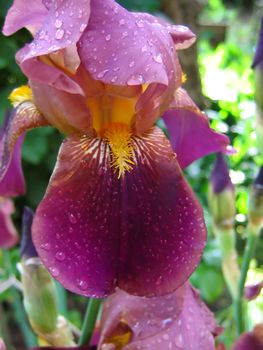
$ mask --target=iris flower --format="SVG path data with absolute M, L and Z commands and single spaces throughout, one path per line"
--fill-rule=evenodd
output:
M 175 350 L 210 350 L 215 349 L 215 336 L 221 333 L 221 328 L 217 324 L 212 313 L 201 300 L 196 290 L 195 291 L 188 282 L 174 292 L 165 296 L 150 298 L 139 297 L 130 295 L 120 290 L 110 296 L 105 303 L 102 314 L 101 327 L 101 335 L 98 350 L 153 350 L 166 350 L 170 349 Z
M 14 152 L 7 167 L 4 175 L 0 183 L 0 248 L 10 248 L 16 244 L 18 236 L 15 228 L 12 221 L 11 216 L 14 212 L 15 208 L 13 202 L 11 198 L 23 194 L 25 191 L 25 186 L 24 179 L 21 166 L 21 150 L 22 136 L 18 141 L 15 147 Z M 0 157 L 3 153 L 4 147 L 4 135 L 3 137 L 4 130 L 0 130 Z
M 258 325 L 254 327 L 254 329 L 250 332 L 243 333 L 231 349 L 232 350 L 261 350 L 263 347 L 263 335 L 262 337 L 263 324 L 258 324 Z
M 200 157 L 215 151 L 227 151 L 228 139 L 210 129 L 207 117 L 201 113 L 181 86 L 184 80 L 176 50 L 186 48 L 194 42 L 196 36 L 184 26 L 175 26 L 148 14 L 129 12 L 112 0 L 41 0 L 20 1 L 16 0 L 7 15 L 3 34 L 10 35 L 22 27 L 29 29 L 34 39 L 17 53 L 17 60 L 22 70 L 29 79 L 29 87 L 20 87 L 9 96 L 16 107 L 6 135 L 6 146 L 1 169 L 3 174 L 16 137 L 27 130 L 37 127 L 50 125 L 59 129 L 67 137 L 61 147 L 56 165 L 44 198 L 38 207 L 33 224 L 33 239 L 39 255 L 54 277 L 70 290 L 87 296 L 102 297 L 114 291 L 117 286 L 133 294 L 150 296 L 168 293 L 183 284 L 198 264 L 205 244 L 206 234 L 202 209 L 195 196 L 183 176 L 181 169 Z M 171 140 L 171 144 L 161 129 L 153 125 L 163 115 Z

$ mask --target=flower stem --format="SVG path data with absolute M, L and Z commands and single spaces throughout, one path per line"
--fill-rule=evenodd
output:
M 81 334 L 78 344 L 80 346 L 85 345 L 89 345 L 94 329 L 102 301 L 101 299 L 89 299 L 89 300 L 82 327 Z
M 18 324 L 21 329 L 25 343 L 28 348 L 33 348 L 36 344 L 36 339 L 30 327 L 21 301 L 21 297 L 19 293 L 15 287 L 11 287 L 11 289 L 10 290 L 13 302 L 12 303 L 12 307 L 14 311 L 15 317 Z M 7 250 L 3 250 L 3 255 L 6 269 L 9 275 L 13 275 L 14 274 L 9 252 Z
M 237 298 L 234 303 L 235 312 L 235 316 L 237 329 L 237 334 L 239 335 L 245 331 L 245 325 L 243 311 L 243 301 L 244 289 L 250 262 L 254 254 L 256 242 L 257 241 L 258 233 L 256 229 L 249 226 L 248 229 L 248 236 L 247 240 L 243 259 L 241 268 L 241 272 L 239 281 L 238 286 L 238 294 Z

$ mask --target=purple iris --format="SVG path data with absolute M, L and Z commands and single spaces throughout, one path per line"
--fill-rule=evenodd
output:
M 185 349 L 190 350 L 210 350 L 215 348 L 215 338 L 221 331 L 216 322 L 212 313 L 201 300 L 196 290 L 193 289 L 189 283 L 187 283 L 171 294 L 159 297 L 150 298 L 138 297 L 130 295 L 120 290 L 110 296 L 106 301 L 102 312 L 101 329 L 101 335 L 98 347 L 99 350 L 114 350 L 118 349 L 133 350 L 137 350 L 141 349 L 146 350 L 162 350 L 166 349 L 179 350 Z
M 263 335 L 262 337 L 263 324 L 258 324 L 253 330 L 253 331 L 242 334 L 241 336 L 233 346 L 231 350 L 262 350 L 263 348 Z
M 117 286 L 132 294 L 152 296 L 171 292 L 183 284 L 194 270 L 199 262 L 205 244 L 206 234 L 202 208 L 183 176 L 181 169 L 196 159 L 212 152 L 227 151 L 228 138 L 210 129 L 207 117 L 200 111 L 181 87 L 184 79 L 175 50 L 189 47 L 195 40 L 194 34 L 186 27 L 173 25 L 147 14 L 129 12 L 112 0 L 65 0 L 61 1 L 33 0 L 23 2 L 16 0 L 8 13 L 3 32 L 8 35 L 23 27 L 28 28 L 35 38 L 17 53 L 17 61 L 29 80 L 30 87 L 22 87 L 14 91 L 10 97 L 16 107 L 6 135 L 5 152 L 1 168 L 3 172 L 11 152 L 14 139 L 22 132 L 40 126 L 54 126 L 67 136 L 58 155 L 57 163 L 45 196 L 38 208 L 33 223 L 33 239 L 39 255 L 53 276 L 69 290 L 88 296 L 101 297 L 113 292 Z M 171 139 L 171 145 L 162 130 L 153 125 L 162 114 Z
M 7 164 L 0 183 L 0 248 L 9 248 L 13 246 L 17 243 L 17 232 L 13 224 L 11 217 L 15 210 L 13 202 L 11 198 L 23 194 L 25 191 L 25 185 L 21 165 L 21 146 L 23 137 L 20 137 L 14 149 L 12 156 Z M 4 130 L 0 130 L 0 155 L 2 158 L 4 147 L 4 135 L 3 137 Z

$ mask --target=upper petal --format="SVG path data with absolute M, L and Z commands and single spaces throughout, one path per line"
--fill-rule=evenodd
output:
M 48 11 L 44 4 L 42 0 L 26 0 L 28 1 L 20 0 L 14 0 L 12 7 L 9 10 L 6 17 L 5 22 L 3 29 L 3 35 L 10 35 L 22 28 L 25 27 L 30 31 L 34 33 L 40 28 L 48 12 Z
M 167 29 L 157 23 L 145 21 L 123 8 L 114 1 L 110 0 L 99 0 L 91 2 L 91 17 L 87 28 L 80 39 L 78 46 L 81 59 L 86 68 L 92 75 L 94 79 L 98 79 L 108 84 L 127 85 L 140 85 L 146 83 L 159 83 L 168 85 L 169 81 L 178 79 L 178 68 L 174 59 L 176 53 L 173 41 Z
M 90 13 L 90 0 L 77 0 L 79 1 L 65 0 L 62 1 L 56 0 L 49 4 L 49 11 L 47 12 L 42 25 L 38 32 L 35 35 L 34 39 L 30 44 L 25 46 L 19 53 L 17 57 L 19 62 L 21 63 L 28 59 L 48 54 L 67 47 L 76 43 L 79 39 L 88 24 Z
M 11 214 L 13 214 L 14 210 L 14 206 L 12 200 L 5 198 L 0 198 L 0 247 L 3 248 L 10 248 L 16 244 L 18 239 L 17 231 L 16 230 L 14 226 L 11 218 Z
M 227 136 L 216 132 L 210 128 L 208 117 L 198 109 L 198 108 L 183 89 L 178 89 L 175 95 L 174 101 L 171 105 L 169 110 L 165 112 L 163 118 L 168 130 L 170 138 L 173 148 L 177 155 L 179 164 L 183 168 L 187 166 L 195 160 L 211 153 L 220 152 L 224 153 L 229 152 L 229 140 Z
M 135 161 L 134 169 L 120 180 L 111 166 L 111 156 L 108 144 L 101 139 L 90 139 L 85 136 L 80 139 L 73 137 L 64 143 L 60 152 L 57 165 L 46 194 L 37 211 L 33 225 L 33 239 L 39 255 L 55 277 L 67 288 L 74 292 L 89 296 L 103 296 L 113 291 L 117 285 L 133 294 L 150 296 L 164 294 L 176 289 L 188 278 L 198 264 L 205 244 L 206 234 L 202 210 L 193 193 L 184 179 L 168 141 L 158 128 L 140 137 L 132 138 Z

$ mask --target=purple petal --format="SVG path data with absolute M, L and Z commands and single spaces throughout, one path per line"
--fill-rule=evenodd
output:
M 200 111 L 183 89 L 178 89 L 173 104 L 171 105 L 171 109 L 164 114 L 163 118 L 167 126 L 173 148 L 177 155 L 180 166 L 184 168 L 190 164 L 195 160 L 211 153 L 219 152 L 228 153 L 229 140 L 226 136 L 218 133 L 211 129 L 209 125 L 209 121 L 206 115 Z
M 247 333 L 249 332 L 242 334 L 241 336 L 233 346 L 231 349 L 232 350 L 262 350 L 263 348 L 263 341 L 261 341 L 259 337 L 255 336 L 257 335 L 253 333 L 255 332 Z
M 259 282 L 252 285 L 249 285 L 245 286 L 244 293 L 244 297 L 248 300 L 252 300 L 256 299 L 259 295 L 263 287 L 263 282 Z
M 171 35 L 175 45 L 176 50 L 186 49 L 190 47 L 196 40 L 196 36 L 188 27 L 181 25 L 175 25 L 164 20 L 164 19 L 157 17 L 151 15 L 147 13 L 136 13 L 135 16 L 139 19 L 158 25 L 158 24 L 164 27 L 170 34 Z M 160 30 L 162 29 L 160 26 Z
M 30 31 L 34 33 L 39 29 L 45 18 L 48 12 L 42 1 L 43 0 L 14 0 L 12 7 L 9 10 L 7 14 L 3 30 L 3 35 L 10 35 L 22 28 L 25 27 Z
M 196 292 L 187 284 L 177 290 L 171 294 L 165 296 L 152 298 L 135 297 L 120 290 L 108 298 L 103 308 L 101 338 L 98 349 L 101 350 L 106 349 L 106 344 L 110 345 L 113 337 L 118 335 L 118 328 L 121 323 L 132 333 L 132 337 L 129 343 L 123 347 L 126 350 L 162 350 L 166 349 L 179 350 L 210 350 L 214 349 L 214 336 L 217 335 L 218 329 L 215 319 L 211 312 L 201 300 Z
M 64 348 L 58 347 L 45 347 L 47 346 L 43 347 L 33 348 L 30 350 L 44 350 L 42 349 L 47 350 L 96 350 L 96 347 L 89 347 L 85 346 L 77 347 L 68 347 Z M 0 349 L 1 350 L 1 347 Z
M 9 118 L 3 134 L 1 142 L 2 144 L 2 149 L 0 153 L 0 188 L 2 191 L 2 181 L 10 186 L 10 195 L 11 193 L 11 185 L 13 181 L 14 187 L 13 186 L 14 193 L 11 195 L 18 194 L 24 191 L 24 186 L 22 182 L 22 177 L 20 165 L 21 145 L 23 138 L 21 135 L 26 131 L 30 130 L 37 127 L 50 125 L 47 121 L 36 109 L 34 105 L 31 101 L 25 101 L 16 107 Z M 16 192 L 15 193 L 16 179 L 20 182 Z M 12 178 L 9 172 L 15 171 L 15 167 L 17 169 Z M 7 188 L 5 195 L 8 194 Z
M 92 130 L 92 120 L 86 103 L 86 99 L 82 95 L 73 94 L 54 88 L 45 84 L 42 84 L 31 81 L 31 85 L 34 97 L 34 102 L 41 113 L 46 116 L 52 126 L 54 126 L 59 129 L 63 133 L 70 133 L 82 131 L 84 133 L 90 133 Z
M 11 219 L 11 214 L 13 214 L 14 210 L 14 206 L 12 200 L 5 198 L 0 198 L 0 247 L 3 248 L 10 248 L 16 244 L 18 239 L 17 231 L 16 230 Z
M 22 236 L 20 246 L 20 254 L 21 258 L 27 259 L 38 256 L 35 248 L 32 241 L 32 236 L 31 231 L 34 213 L 30 208 L 26 207 L 24 209 L 22 221 Z
M 40 29 L 36 34 L 33 41 L 28 45 L 25 46 L 19 53 L 17 57 L 19 62 L 21 63 L 31 58 L 48 54 L 77 43 L 88 23 L 90 14 L 90 0 L 79 0 L 76 2 L 72 0 L 62 0 L 64 1 L 55 0 L 50 4 L 50 8 Z
M 62 146 L 56 167 L 46 194 L 37 211 L 33 224 L 33 239 L 39 255 L 54 277 L 69 290 L 88 296 L 106 296 L 118 286 L 132 294 L 153 296 L 168 293 L 177 288 L 186 281 L 198 264 L 205 244 L 206 234 L 202 210 L 197 200 L 183 176 L 168 141 L 160 129 L 156 128 L 143 136 L 132 138 L 136 163 L 132 171 L 119 180 L 112 167 L 109 147 L 106 142 L 100 139 L 90 139 L 84 136 L 80 139 L 73 137 L 67 140 Z
M 220 193 L 226 189 L 227 188 L 233 189 L 234 191 L 234 187 L 231 181 L 231 179 L 229 175 L 229 169 L 227 163 L 223 154 L 221 153 L 217 153 L 216 158 L 215 164 L 210 179 L 213 187 L 213 191 L 216 193 Z
M 252 68 L 256 68 L 256 66 L 260 65 L 262 68 L 263 60 L 263 16 L 261 20 L 261 26 L 258 41 L 256 51 L 252 65 Z
M 67 74 L 62 70 L 52 66 L 46 64 L 42 62 L 36 58 L 32 58 L 25 61 L 20 66 L 23 72 L 30 80 L 45 84 L 55 88 L 69 93 L 82 95 L 83 91 L 77 82 L 76 82 Z
M 78 46 L 81 60 L 86 68 L 92 75 L 94 79 L 98 79 L 108 84 L 125 85 L 139 85 L 147 83 L 159 83 L 167 85 L 171 81 L 181 79 L 178 75 L 178 67 L 174 59 L 176 52 L 172 39 L 168 30 L 163 26 L 160 31 L 160 25 L 143 20 L 136 15 L 126 10 L 112 0 L 98 0 L 91 3 L 91 17 L 87 28 L 80 40 Z
M 0 196 L 11 197 L 17 196 L 25 193 L 25 182 L 22 169 L 21 160 L 21 149 L 24 137 L 22 135 L 18 140 L 16 144 L 12 155 L 7 166 L 5 173 L 0 182 Z M 0 142 L 0 159 L 3 159 L 4 155 L 4 135 Z

